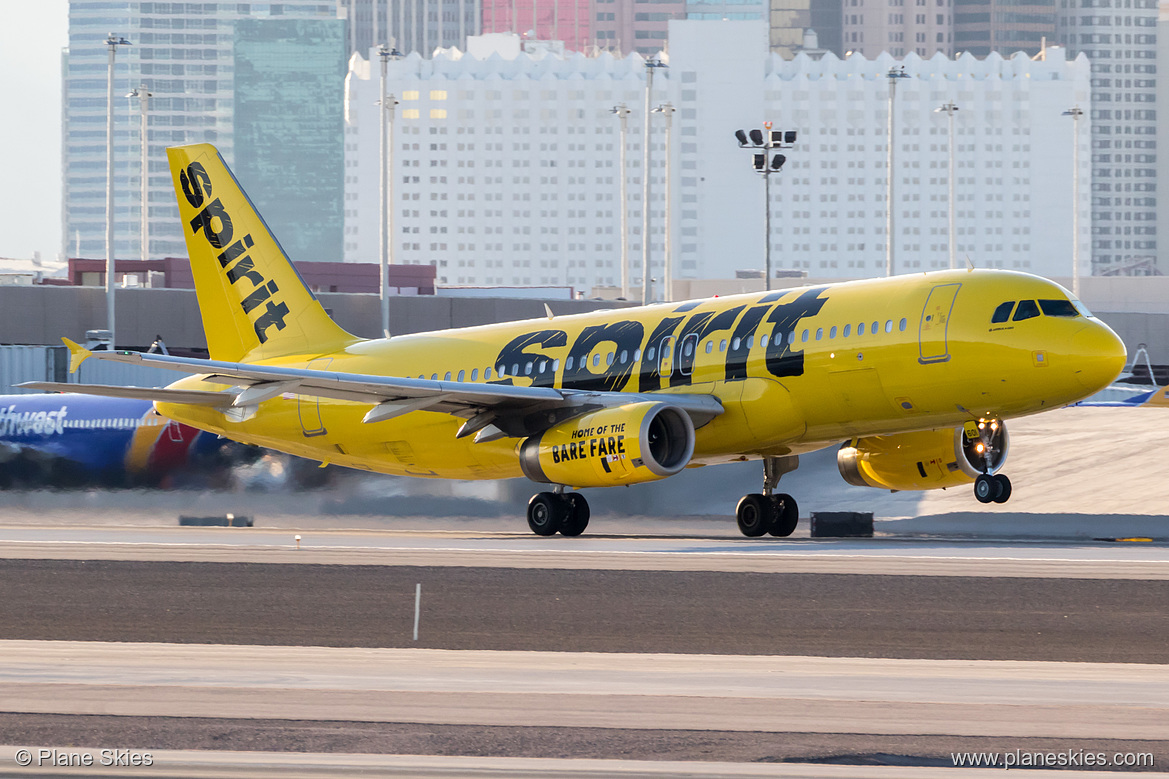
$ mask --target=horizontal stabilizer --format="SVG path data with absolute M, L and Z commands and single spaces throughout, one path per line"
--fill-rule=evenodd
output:
M 32 389 L 53 392 L 79 393 L 102 396 L 157 401 L 179 404 L 208 406 L 224 408 L 230 407 L 236 397 L 234 393 L 210 391 L 131 387 L 54 382 L 25 382 L 15 386 L 24 389 Z

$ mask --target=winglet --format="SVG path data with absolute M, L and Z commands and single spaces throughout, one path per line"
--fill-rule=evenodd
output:
M 554 320 L 554 315 L 550 307 L 547 303 L 544 303 L 544 308 L 546 313 L 549 320 Z
M 975 267 L 968 254 L 965 256 L 967 267 L 968 272 L 972 272 L 975 268 Z
M 70 360 L 69 373 L 76 373 L 82 363 L 93 354 L 90 350 L 71 340 L 63 337 L 62 341 L 68 348 L 70 352 Z

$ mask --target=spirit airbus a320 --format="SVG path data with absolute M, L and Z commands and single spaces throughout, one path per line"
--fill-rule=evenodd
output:
M 627 485 L 673 477 L 686 468 L 753 459 L 763 461 L 763 491 L 742 497 L 735 513 L 745 536 L 790 535 L 799 516 L 795 498 L 775 492 L 781 475 L 796 468 L 801 453 L 837 445 L 839 471 L 850 483 L 892 490 L 922 490 L 971 484 L 979 502 L 1006 501 L 1012 486 L 1001 470 L 1009 448 L 1005 420 L 1068 405 L 1105 388 L 1123 368 L 1126 351 L 1118 336 L 1060 286 L 1032 275 L 994 270 L 944 271 L 367 340 L 338 328 L 305 285 L 214 147 L 205 144 L 170 148 L 168 153 L 211 360 L 116 351 L 92 354 L 96 358 L 166 367 L 192 374 L 162 390 L 39 383 L 26 386 L 148 399 L 169 419 L 244 442 L 339 465 L 384 473 L 463 480 L 524 477 L 550 486 L 529 501 L 527 520 L 535 534 L 580 535 L 589 521 L 588 503 L 574 488 Z M 74 363 L 91 354 L 73 343 Z

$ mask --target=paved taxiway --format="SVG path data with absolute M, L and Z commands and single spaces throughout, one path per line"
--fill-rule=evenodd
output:
M 1163 739 L 1169 714 L 1169 665 L 690 655 L 273 647 L 77 642 L 1 641 L 0 646 L 0 709 L 47 713 L 339 720 L 522 726 L 555 723 L 563 727 L 765 730 L 875 734 L 913 733 L 1030 738 Z

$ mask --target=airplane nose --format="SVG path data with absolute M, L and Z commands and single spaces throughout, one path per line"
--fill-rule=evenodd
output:
M 1105 388 L 1113 382 L 1123 369 L 1127 358 L 1125 346 L 1119 337 L 1106 324 L 1095 322 L 1090 322 L 1073 337 L 1072 348 L 1074 364 L 1073 370 L 1079 382 L 1088 390 L 1093 393 Z

